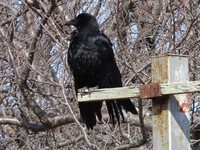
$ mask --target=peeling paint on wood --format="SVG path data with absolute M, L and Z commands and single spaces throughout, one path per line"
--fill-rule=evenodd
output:
M 175 95 L 163 96 L 162 97 L 153 99 L 153 150 L 171 150 L 175 149 L 188 150 L 190 149 L 190 145 L 189 141 L 190 137 L 190 127 L 188 107 L 189 106 L 188 99 L 188 94 Z M 166 83 L 170 84 L 174 82 L 188 82 L 189 75 L 188 74 L 188 58 L 179 56 L 164 56 L 160 57 L 152 59 L 152 82 Z M 161 86 L 161 95 L 163 91 Z M 173 89 L 169 91 L 173 93 Z

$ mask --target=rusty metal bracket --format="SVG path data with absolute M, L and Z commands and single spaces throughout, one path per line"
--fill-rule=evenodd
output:
M 161 96 L 160 85 L 159 83 L 152 83 L 145 85 L 141 85 L 140 88 L 140 98 L 144 99 L 156 97 L 160 97 Z

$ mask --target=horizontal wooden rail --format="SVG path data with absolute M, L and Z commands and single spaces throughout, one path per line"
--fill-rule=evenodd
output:
M 136 98 L 141 97 L 140 93 L 140 87 L 121 87 L 117 88 L 113 88 L 95 89 L 94 91 L 90 92 L 88 90 L 81 93 L 78 93 L 78 100 L 79 102 L 94 101 L 111 100 L 116 99 L 133 98 Z M 164 95 L 179 94 L 185 93 L 200 92 L 200 81 L 189 81 L 191 82 L 179 83 L 160 84 L 159 83 L 160 89 L 158 90 L 160 90 L 158 94 L 160 94 L 160 96 Z M 152 98 L 151 97 L 151 96 L 147 97 L 144 98 Z M 150 90 L 152 90 L 151 88 Z M 142 97 L 143 98 L 145 97 Z

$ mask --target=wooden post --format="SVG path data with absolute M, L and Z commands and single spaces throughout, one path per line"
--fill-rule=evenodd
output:
M 190 132 L 189 109 L 188 94 L 179 94 L 177 95 L 172 95 L 159 97 L 153 99 L 153 150 L 190 150 Z M 152 59 L 152 83 L 159 83 L 188 82 L 189 78 L 188 62 L 188 58 L 185 56 L 170 55 L 166 56 L 162 56 L 156 57 Z

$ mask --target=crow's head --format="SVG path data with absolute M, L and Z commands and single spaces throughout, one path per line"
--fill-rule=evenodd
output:
M 76 18 L 66 22 L 65 25 L 70 26 L 68 25 L 72 25 L 75 26 L 78 30 L 87 29 L 85 28 L 91 29 L 93 28 L 99 30 L 98 24 L 94 16 L 90 14 L 86 13 L 82 13 L 80 14 L 76 17 Z

